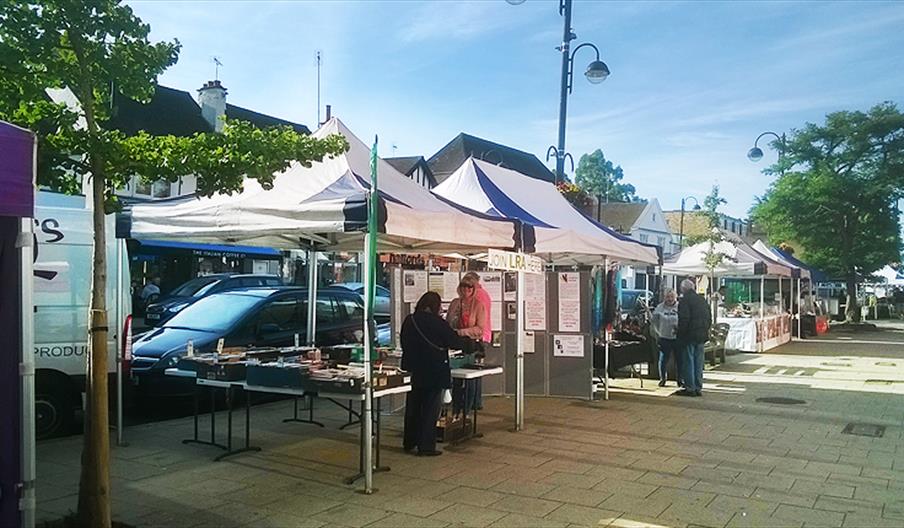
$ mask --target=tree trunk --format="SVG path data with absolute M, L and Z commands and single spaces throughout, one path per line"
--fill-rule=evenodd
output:
M 96 153 L 90 156 L 91 166 L 94 240 L 93 251 L 93 275 L 89 317 L 89 348 L 87 359 L 83 445 L 77 517 L 83 527 L 111 528 L 109 408 L 108 391 L 108 375 L 106 291 L 107 277 L 105 218 L 105 194 L 106 180 L 103 160 Z M 82 103 L 89 132 L 96 133 L 98 129 L 94 114 L 92 93 L 85 82 L 81 89 Z
M 850 272 L 846 280 L 847 296 L 847 303 L 845 313 L 845 318 L 846 322 L 852 322 L 859 323 L 861 319 L 860 307 L 858 306 L 856 291 L 857 286 L 856 273 L 854 272 Z

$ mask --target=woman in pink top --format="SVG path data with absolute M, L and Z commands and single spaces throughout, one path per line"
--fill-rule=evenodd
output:
M 489 294 L 482 286 L 480 282 L 480 276 L 475 272 L 471 271 L 464 275 L 464 279 L 471 281 L 475 284 L 475 293 L 478 303 L 483 306 L 485 313 L 486 320 L 488 323 L 491 319 L 491 299 Z M 486 344 L 490 343 L 492 339 L 492 332 L 491 325 L 487 324 L 483 330 L 481 340 Z
M 469 272 L 462 279 L 458 288 L 459 297 L 450 304 L 447 319 L 454 329 L 458 330 L 459 334 L 484 343 L 484 347 L 488 347 L 491 340 L 492 332 L 490 320 L 490 296 L 479 284 L 479 276 L 473 272 Z M 463 387 L 459 384 L 453 384 L 460 389 L 465 387 L 467 391 L 467 399 L 471 404 L 471 409 L 482 409 L 482 380 L 478 378 L 468 383 Z M 454 405 L 452 409 L 457 410 L 462 405 Z M 459 397 L 464 399 L 464 394 Z M 461 400 L 456 399 L 456 403 Z

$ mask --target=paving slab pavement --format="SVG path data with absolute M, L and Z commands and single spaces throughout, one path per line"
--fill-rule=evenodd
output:
M 291 412 L 291 401 L 254 406 L 252 442 L 263 450 L 213 462 L 217 449 L 180 443 L 191 431 L 191 418 L 133 426 L 125 431 L 129 446 L 112 448 L 114 517 L 135 526 L 322 526 L 355 527 L 408 526 L 591 526 L 636 527 L 904 526 L 904 327 L 891 327 L 869 336 L 832 335 L 810 342 L 794 342 L 766 354 L 730 354 L 728 363 L 706 371 L 704 398 L 673 397 L 674 387 L 640 386 L 638 380 L 620 380 L 609 401 L 528 398 L 525 431 L 512 433 L 514 401 L 503 397 L 487 398 L 480 424 L 485 437 L 446 448 L 444 456 L 422 459 L 401 452 L 399 414 L 384 416 L 383 461 L 393 470 L 375 475 L 376 494 L 367 496 L 342 481 L 357 470 L 357 430 L 338 430 L 347 416 L 321 401 L 315 411 L 327 428 L 282 422 Z M 38 520 L 52 520 L 72 510 L 76 502 L 81 437 L 68 437 L 38 444 Z M 857 436 L 842 432 L 849 423 L 885 427 L 880 437 Z M 764 397 L 795 398 L 802 404 L 778 405 L 757 400 Z

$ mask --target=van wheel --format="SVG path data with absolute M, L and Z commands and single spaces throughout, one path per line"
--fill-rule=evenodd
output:
M 74 407 L 71 394 L 65 387 L 56 387 L 45 384 L 38 384 L 35 391 L 35 420 L 36 438 L 43 439 L 57 436 L 70 432 L 74 420 Z

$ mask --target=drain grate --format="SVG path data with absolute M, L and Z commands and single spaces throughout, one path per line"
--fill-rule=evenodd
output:
M 783 405 L 798 405 L 805 404 L 806 401 L 797 399 L 781 397 L 764 397 L 762 398 L 757 398 L 756 401 L 758 402 L 774 404 Z
M 894 380 L 872 379 L 868 379 L 864 382 L 868 384 L 883 385 L 891 385 L 899 382 Z
M 855 423 L 848 423 L 841 433 L 844 434 L 854 435 L 878 438 L 883 436 L 886 428 L 882 425 Z
M 823 366 L 844 367 L 851 367 L 853 366 L 849 363 L 831 362 L 822 362 L 821 365 Z
M 875 365 L 877 366 L 892 367 L 896 367 L 898 363 L 892 362 L 876 362 Z

